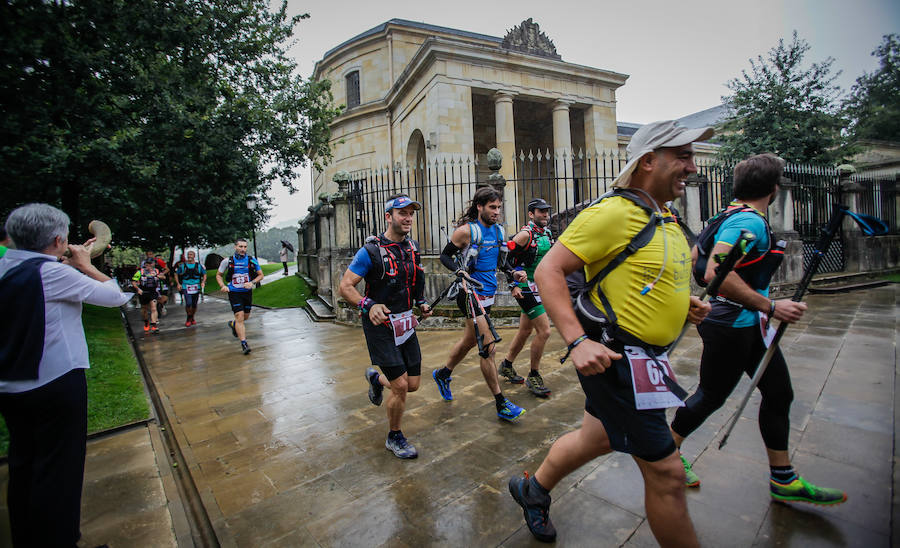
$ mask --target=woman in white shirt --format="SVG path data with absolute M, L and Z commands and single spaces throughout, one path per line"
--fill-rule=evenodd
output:
M 87 397 L 84 370 L 89 367 L 87 345 L 81 320 L 82 302 L 111 308 L 125 304 L 132 296 L 121 291 L 117 283 L 92 265 L 87 245 L 70 245 L 68 241 L 69 218 L 64 212 L 46 204 L 28 204 L 11 211 L 4 226 L 17 247 L 0 258 L 0 325 L 0 409 L 10 433 L 8 503 L 13 544 L 43 546 L 74 545 L 80 537 L 80 505 L 85 455 L 87 419 Z M 62 257 L 68 249 L 70 257 Z

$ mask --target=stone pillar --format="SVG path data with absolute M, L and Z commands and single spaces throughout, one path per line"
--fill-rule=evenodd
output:
M 319 217 L 321 240 L 321 246 L 318 252 L 318 268 L 319 272 L 317 293 L 328 303 L 333 306 L 335 293 L 332 288 L 331 281 L 331 264 L 332 254 L 335 247 L 333 233 L 334 226 L 333 217 L 335 209 L 328 201 L 328 195 L 324 193 L 319 196 L 321 204 L 315 214 Z
M 584 112 L 585 151 L 593 155 L 595 151 L 599 153 L 610 150 L 617 150 L 618 145 L 616 120 L 614 106 L 590 105 Z
M 507 181 L 502 174 L 503 160 L 502 154 L 498 148 L 491 148 L 487 154 L 487 164 L 491 172 L 485 182 L 478 182 L 476 186 L 479 187 L 487 185 L 491 186 L 503 195 L 503 207 L 501 213 L 501 219 L 500 223 L 505 226 L 507 232 L 516 228 L 509 225 L 515 224 L 517 205 L 517 194 L 515 185 L 507 185 Z
M 495 93 L 494 98 L 495 105 L 496 147 L 502 155 L 502 165 L 500 173 L 506 180 L 512 180 L 514 167 L 513 159 L 515 155 L 515 142 L 513 101 L 515 93 L 502 90 Z
M 557 181 L 556 203 L 554 204 L 554 210 L 561 211 L 576 204 L 572 168 L 572 144 L 569 114 L 569 108 L 572 102 L 564 100 L 557 100 L 553 105 L 552 117 L 553 125 L 553 141 L 555 174 Z
M 329 203 L 333 205 L 334 209 L 333 225 L 334 229 L 333 236 L 333 245 L 335 249 L 344 250 L 350 248 L 351 236 L 351 232 L 354 228 L 349 198 L 349 187 L 351 180 L 350 174 L 346 171 L 339 171 L 333 176 L 333 180 L 338 186 L 338 192 L 328 198 Z
M 687 177 L 684 196 L 675 200 L 675 206 L 679 211 L 684 221 L 695 234 L 699 234 L 703 227 L 701 216 L 700 185 L 708 182 L 706 177 L 692 174 Z
M 845 272 L 862 272 L 862 262 L 863 236 L 856 222 L 848 215 L 844 215 L 842 222 L 842 240 Z M 850 179 L 851 175 L 855 172 L 855 168 L 847 164 L 841 164 L 837 169 L 839 180 L 841 203 L 854 213 L 859 213 L 859 195 L 863 188 L 861 184 Z
M 782 177 L 779 184 L 780 189 L 773 202 L 767 210 L 767 217 L 770 225 L 777 239 L 785 242 L 784 262 L 772 279 L 777 283 L 791 283 L 799 281 L 803 274 L 803 244 L 794 226 L 794 210 L 792 194 L 796 184 L 787 178 Z

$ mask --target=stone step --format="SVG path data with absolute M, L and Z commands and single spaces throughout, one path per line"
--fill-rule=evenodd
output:
M 314 297 L 308 300 L 307 299 L 306 309 L 310 314 L 314 321 L 333 321 L 336 316 L 331 307 L 323 300 L 319 297 Z

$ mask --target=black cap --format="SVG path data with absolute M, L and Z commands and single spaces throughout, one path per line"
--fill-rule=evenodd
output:
M 540 209 L 542 210 L 547 209 L 551 209 L 551 206 L 544 200 L 540 198 L 535 198 L 530 201 L 527 206 L 527 211 L 531 212 L 536 209 Z

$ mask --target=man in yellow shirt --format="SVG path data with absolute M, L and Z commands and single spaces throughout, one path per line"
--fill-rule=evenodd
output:
M 513 477 L 508 484 L 512 496 L 523 508 L 527 525 L 537 539 L 551 542 L 557 535 L 549 516 L 550 490 L 565 476 L 596 457 L 615 450 L 632 454 L 645 481 L 645 506 L 651 529 L 661 546 L 698 546 L 684 496 L 684 470 L 666 421 L 665 407 L 683 404 L 669 392 L 664 379 L 673 375 L 666 363 L 665 348 L 678 336 L 686 317 L 696 324 L 704 318 L 710 306 L 690 295 L 691 256 L 688 244 L 666 203 L 684 194 L 685 179 L 696 170 L 691 142 L 711 138 L 712 128 L 688 129 L 667 120 L 642 126 L 633 136 L 627 150 L 630 159 L 614 183 L 618 191 L 581 212 L 538 266 L 535 277 L 548 314 L 566 342 L 587 399 L 582 427 L 559 438 L 533 477 Z M 573 308 L 565 276 L 582 268 L 588 281 L 603 271 L 600 282 Z M 605 268 L 646 228 L 649 240 L 610 271 Z

